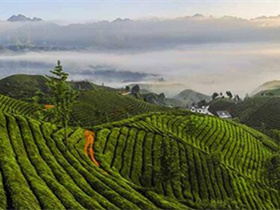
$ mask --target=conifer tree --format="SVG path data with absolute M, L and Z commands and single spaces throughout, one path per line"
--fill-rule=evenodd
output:
M 77 97 L 77 92 L 71 88 L 67 81 L 69 74 L 65 73 L 64 71 L 60 61 L 58 59 L 57 64 L 57 65 L 54 69 L 50 71 L 53 75 L 48 77 L 49 79 L 47 83 L 48 88 L 49 86 L 50 94 L 50 101 L 53 103 L 54 107 L 52 110 L 57 118 L 59 122 L 64 128 L 64 135 L 66 146 L 67 144 L 67 134 L 68 124 L 70 119 L 70 115 L 72 108 L 73 104 L 75 101 Z

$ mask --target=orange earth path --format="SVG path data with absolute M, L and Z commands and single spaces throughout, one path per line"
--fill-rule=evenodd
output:
M 86 155 L 90 156 L 91 159 L 95 165 L 99 167 L 100 166 L 99 162 L 95 159 L 94 155 L 94 151 L 93 147 L 95 136 L 94 132 L 88 130 L 84 130 L 84 135 L 86 139 L 86 143 L 84 149 Z
M 49 109 L 54 108 L 54 105 L 47 104 L 45 105 L 44 106 L 45 109 Z

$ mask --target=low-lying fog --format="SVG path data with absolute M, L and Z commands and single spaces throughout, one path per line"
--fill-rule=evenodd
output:
M 0 74 L 1 78 L 8 75 L 19 73 L 42 74 L 48 74 L 49 70 L 56 65 L 56 60 L 60 59 L 66 71 L 70 73 L 73 80 L 89 80 L 100 84 L 104 82 L 107 85 L 118 87 L 122 87 L 129 83 L 154 83 L 153 90 L 159 92 L 164 91 L 170 96 L 175 94 L 184 89 L 188 88 L 208 94 L 212 94 L 215 91 L 223 91 L 230 90 L 243 96 L 247 93 L 250 93 L 259 85 L 267 81 L 280 78 L 280 45 L 276 44 L 266 44 L 256 43 L 254 44 L 212 44 L 183 46 L 179 49 L 132 53 L 123 53 L 113 52 L 109 53 L 91 52 L 87 51 L 83 52 L 55 52 L 29 53 L 17 55 L 1 55 L 0 60 Z M 112 74 L 115 71 L 128 71 L 124 74 L 118 73 Z M 107 73 L 101 75 L 93 72 L 98 72 L 107 71 Z M 130 72 L 135 72 L 146 73 L 134 75 Z M 162 76 L 165 81 L 158 81 Z
M 71 78 L 77 80 L 87 79 L 97 83 L 119 87 L 131 83 L 153 83 L 152 90 L 159 92 L 164 92 L 171 96 L 186 88 L 190 88 L 210 95 L 215 91 L 224 91 L 229 90 L 243 96 L 247 93 L 251 93 L 256 88 L 264 82 L 280 78 L 280 16 L 270 17 L 264 17 L 248 20 L 231 17 L 214 18 L 196 15 L 192 17 L 185 17 L 167 20 L 152 19 L 148 20 L 136 20 L 118 19 L 112 22 L 107 21 L 85 24 L 72 24 L 64 26 L 46 22 L 26 23 L 16 23 L 0 22 L 0 77 L 18 73 L 46 74 L 56 65 L 56 60 L 60 59 L 68 72 L 71 74 Z M 24 50 L 34 51 L 23 54 Z M 28 48 L 19 48 L 26 45 Z

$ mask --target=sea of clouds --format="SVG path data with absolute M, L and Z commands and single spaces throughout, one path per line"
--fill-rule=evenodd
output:
M 262 83 L 271 80 L 280 79 L 280 30 L 279 25 L 280 21 L 278 17 L 247 20 L 228 17 L 220 18 L 186 17 L 169 20 L 144 20 L 140 21 L 120 20 L 113 22 L 103 22 L 62 26 L 51 23 L 16 24 L 0 23 L 0 45 L 5 46 L 15 44 L 15 40 L 22 43 L 31 43 L 36 46 L 54 46 L 65 47 L 65 51 L 42 51 L 18 53 L 8 51 L 0 53 L 0 77 L 18 73 L 45 74 L 56 64 L 56 60 L 61 60 L 65 68 L 71 75 L 71 79 L 79 80 L 84 79 L 117 87 L 125 86 L 127 82 L 110 78 L 95 79 L 95 69 L 101 69 L 113 71 L 127 71 L 159 76 L 153 81 L 155 91 L 160 92 L 164 91 L 171 96 L 186 88 L 193 89 L 210 95 L 215 91 L 223 91 L 230 90 L 243 96 L 251 92 Z M 140 83 L 151 83 L 150 77 L 148 80 L 138 81 Z M 162 77 L 166 80 L 160 82 L 155 80 Z

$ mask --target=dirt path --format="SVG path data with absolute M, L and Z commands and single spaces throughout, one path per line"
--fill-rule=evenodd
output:
M 100 163 L 95 159 L 94 154 L 94 148 L 93 148 L 95 136 L 94 132 L 88 130 L 84 130 L 84 135 L 86 139 L 86 143 L 84 149 L 85 154 L 89 156 L 95 165 L 99 167 L 100 165 Z

